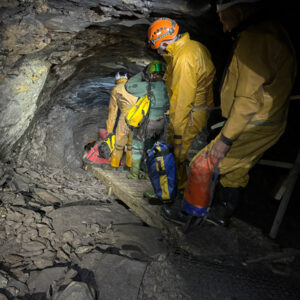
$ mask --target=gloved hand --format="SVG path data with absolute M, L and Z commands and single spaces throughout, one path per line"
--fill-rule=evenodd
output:
M 229 150 L 230 150 L 231 146 L 231 145 L 226 144 L 221 138 L 217 140 L 213 146 L 209 154 L 211 154 L 209 155 L 218 159 L 220 159 L 224 158 Z

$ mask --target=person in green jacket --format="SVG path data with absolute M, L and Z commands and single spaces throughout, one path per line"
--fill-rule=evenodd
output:
M 145 178 L 144 173 L 140 171 L 140 167 L 143 155 L 143 154 L 153 146 L 155 142 L 162 138 L 164 131 L 166 118 L 165 115 L 169 108 L 169 101 L 163 77 L 165 70 L 164 64 L 159 61 L 154 61 L 145 68 L 144 72 L 140 72 L 129 79 L 125 86 L 127 92 L 137 97 L 145 97 L 147 94 L 150 99 L 150 108 L 147 120 L 138 128 L 133 130 L 132 143 L 132 166 L 130 172 L 127 176 L 127 178 L 132 179 Z

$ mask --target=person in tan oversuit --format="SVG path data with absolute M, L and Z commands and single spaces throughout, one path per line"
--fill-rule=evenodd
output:
M 115 143 L 115 148 L 112 153 L 110 163 L 111 167 L 118 168 L 123 155 L 124 149 L 126 145 L 126 150 L 125 163 L 126 167 L 131 168 L 132 164 L 131 152 L 132 148 L 131 143 L 131 133 L 125 121 L 125 117 L 130 109 L 136 102 L 138 98 L 134 96 L 126 91 L 125 85 L 128 79 L 126 74 L 117 73 L 115 79 L 116 85 L 113 89 L 110 97 L 108 118 L 106 124 L 108 136 L 112 134 L 114 129 L 117 116 L 119 109 L 120 113 L 116 130 Z

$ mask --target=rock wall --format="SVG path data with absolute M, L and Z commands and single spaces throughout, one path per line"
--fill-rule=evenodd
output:
M 57 91 L 68 86 L 69 82 L 74 76 L 78 79 L 111 75 L 121 66 L 133 73 L 143 67 L 156 54 L 148 48 L 145 42 L 145 36 L 147 28 L 154 16 L 166 15 L 171 17 L 180 18 L 190 17 L 190 25 L 192 19 L 206 12 L 210 7 L 207 0 L 198 1 L 197 8 L 182 0 L 161 2 L 157 1 L 129 0 L 108 1 L 90 0 L 85 1 L 31 0 L 6 1 L 2 0 L 0 4 L 0 85 L 1 90 L 0 105 L 0 159 L 11 159 L 11 155 L 19 142 L 27 143 L 31 141 L 38 121 L 47 118 L 47 114 L 57 101 Z M 90 64 L 81 77 L 78 73 L 82 71 L 82 60 L 86 66 Z M 114 46 L 110 53 L 105 51 L 109 45 Z M 101 63 L 90 60 L 91 57 L 97 57 Z

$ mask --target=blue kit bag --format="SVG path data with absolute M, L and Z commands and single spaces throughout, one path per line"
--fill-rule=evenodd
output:
M 154 191 L 158 198 L 164 202 L 170 202 L 175 198 L 177 190 L 176 170 L 175 163 L 175 159 L 170 146 L 164 143 L 156 142 L 152 148 L 148 152 L 148 156 L 146 162 L 148 170 L 148 174 L 153 187 Z

